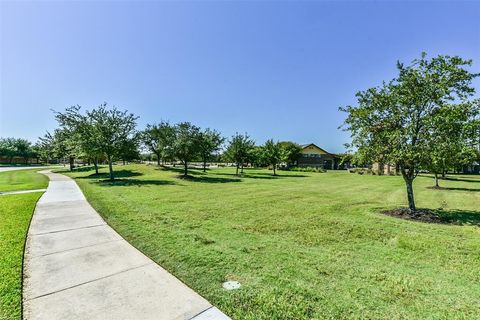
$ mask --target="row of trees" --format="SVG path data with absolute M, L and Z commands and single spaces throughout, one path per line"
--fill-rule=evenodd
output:
M 159 165 L 167 161 L 179 160 L 184 166 L 184 176 L 188 176 L 188 164 L 196 160 L 202 161 L 204 172 L 209 161 L 221 159 L 236 164 L 236 174 L 243 173 L 244 164 L 250 163 L 259 166 L 272 166 L 274 175 L 276 175 L 276 169 L 279 163 L 293 164 L 299 157 L 301 153 L 301 146 L 292 142 L 274 142 L 271 138 L 262 146 L 256 146 L 254 141 L 246 134 L 237 133 L 230 138 L 225 149 L 224 146 L 226 139 L 217 131 L 209 128 L 204 130 L 188 122 L 172 125 L 167 122 L 162 122 L 158 124 L 147 125 L 146 129 L 140 133 L 142 143 L 151 153 L 155 154 Z
M 37 150 L 28 140 L 19 138 L 0 138 L 0 156 L 5 157 L 8 163 L 12 163 L 15 158 L 22 158 L 26 165 L 29 159 L 37 157 Z
M 398 166 L 405 182 L 410 212 L 416 213 L 413 186 L 413 182 L 420 170 L 427 170 L 434 173 L 436 183 L 438 187 L 438 175 L 453 167 L 471 162 L 479 159 L 480 141 L 480 100 L 472 98 L 475 91 L 471 81 L 479 75 L 468 71 L 473 61 L 454 56 L 437 56 L 429 60 L 424 52 L 420 59 L 414 60 L 409 66 L 397 62 L 398 76 L 382 85 L 357 93 L 358 105 L 339 108 L 348 114 L 343 127 L 351 133 L 352 141 L 348 146 L 355 152 L 355 161 L 359 163 L 378 163 Z
M 188 176 L 188 168 L 190 163 L 194 161 L 202 161 L 204 172 L 209 161 L 221 159 L 236 164 L 236 174 L 243 173 L 243 167 L 247 162 L 259 166 L 272 166 L 274 176 L 279 163 L 293 164 L 301 154 L 301 147 L 293 142 L 275 142 L 271 139 L 261 146 L 256 146 L 254 141 L 246 134 L 234 134 L 225 146 L 226 139 L 217 131 L 209 128 L 203 130 L 199 127 L 188 122 L 184 122 L 172 125 L 163 121 L 157 124 L 150 124 L 142 131 L 137 130 L 137 117 L 127 111 L 121 111 L 114 107 L 110 109 L 105 103 L 93 109 L 84 111 L 79 105 L 66 108 L 64 112 L 54 112 L 59 127 L 52 133 L 47 132 L 37 143 L 39 156 L 45 161 L 54 158 L 60 158 L 69 159 L 70 169 L 74 168 L 74 159 L 83 159 L 93 164 L 98 175 L 98 164 L 102 162 L 108 163 L 110 179 L 114 180 L 113 163 L 119 160 L 127 161 L 139 158 L 142 147 L 155 155 L 159 166 L 167 161 L 180 161 L 184 168 L 183 176 Z

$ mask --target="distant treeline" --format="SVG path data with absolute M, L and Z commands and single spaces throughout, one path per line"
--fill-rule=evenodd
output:
M 0 163 L 5 164 L 17 164 L 21 163 L 26 164 L 33 162 L 38 163 L 38 151 L 36 147 L 29 141 L 25 139 L 17 138 L 11 138 L 0 138 Z
M 189 122 L 173 124 L 164 121 L 149 124 L 142 130 L 137 129 L 137 116 L 132 113 L 109 106 L 105 103 L 90 110 L 84 110 L 78 105 L 66 108 L 63 112 L 53 111 L 59 126 L 52 133 L 48 132 L 34 144 L 26 140 L 10 138 L 1 139 L 0 155 L 11 161 L 15 156 L 22 157 L 27 163 L 29 158 L 37 158 L 46 164 L 59 161 L 68 162 L 72 171 L 77 160 L 93 164 L 98 175 L 98 164 L 105 163 L 109 165 L 110 179 L 114 179 L 113 163 L 117 161 L 154 160 L 159 166 L 169 162 L 181 163 L 184 168 L 184 177 L 188 176 L 189 162 L 201 162 L 205 171 L 209 162 L 216 161 L 235 163 L 237 174 L 243 173 L 243 167 L 247 164 L 258 166 L 271 166 L 274 176 L 279 165 L 292 166 L 301 155 L 302 146 L 290 141 L 277 142 L 270 138 L 264 145 L 259 145 L 246 133 L 242 134 L 238 133 L 227 139 L 214 129 L 203 129 Z

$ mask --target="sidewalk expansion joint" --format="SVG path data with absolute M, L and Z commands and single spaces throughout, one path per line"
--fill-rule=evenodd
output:
M 81 283 L 65 288 L 61 289 L 51 292 L 40 295 L 26 300 L 27 301 L 29 301 L 48 296 L 61 292 L 78 287 L 82 286 L 83 285 L 91 283 L 108 278 L 127 272 L 140 268 L 153 264 L 155 263 L 151 262 L 148 263 L 133 267 L 117 272 L 101 277 L 94 279 Z
M 31 234 L 32 236 L 43 235 L 55 233 L 57 233 L 69 231 L 84 229 L 91 228 L 95 227 L 102 226 L 106 225 L 106 223 L 101 223 L 103 224 L 100 224 L 89 226 L 75 228 L 59 230 L 47 232 L 39 233 L 33 233 Z
M 32 259 L 35 258 L 43 257 L 52 255 L 62 253 L 73 251 L 86 248 L 93 247 L 106 244 L 109 243 L 121 241 L 126 241 L 123 239 L 116 239 L 114 240 L 110 240 L 97 243 L 79 247 L 57 251 L 49 253 L 39 255 L 31 256 Z

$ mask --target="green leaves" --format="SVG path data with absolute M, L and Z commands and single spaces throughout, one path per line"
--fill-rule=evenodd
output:
M 147 125 L 146 129 L 141 133 L 141 139 L 146 148 L 157 156 L 158 164 L 161 160 L 165 160 L 173 157 L 172 151 L 175 135 L 175 128 L 167 122 L 162 121 L 159 124 Z
M 226 158 L 232 162 L 236 163 L 237 167 L 241 166 L 248 161 L 251 156 L 253 150 L 255 146 L 254 141 L 249 137 L 247 133 L 243 134 L 244 135 L 236 133 L 231 139 L 225 153 Z
M 362 163 L 376 162 L 400 165 L 405 179 L 411 183 L 420 168 L 436 169 L 439 162 L 444 166 L 459 161 L 458 156 L 470 140 L 467 134 L 475 109 L 468 99 L 474 92 L 471 82 L 479 74 L 473 74 L 467 69 L 471 64 L 471 60 L 465 60 L 459 57 L 439 56 L 427 60 L 426 54 L 422 53 L 421 58 L 415 60 L 408 66 L 397 62 L 398 77 L 377 87 L 371 88 L 357 93 L 357 105 L 340 108 L 340 110 L 348 113 L 343 128 L 351 133 L 352 139 L 351 148 L 356 151 L 356 161 Z

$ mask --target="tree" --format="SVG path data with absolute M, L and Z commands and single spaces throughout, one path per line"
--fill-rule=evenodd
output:
M 95 170 L 95 174 L 99 175 L 99 169 L 98 164 L 101 159 L 104 158 L 104 153 L 102 149 L 101 142 L 101 136 L 99 136 L 99 131 L 95 129 L 97 124 L 92 117 L 85 115 L 78 115 L 75 123 L 76 127 L 76 135 L 75 137 L 77 146 L 79 150 L 79 154 L 88 159 L 88 161 L 92 160 L 94 165 Z
M 238 175 L 239 168 L 241 168 L 241 173 L 243 173 L 243 169 L 244 165 L 248 160 L 253 149 L 255 145 L 254 141 L 249 137 L 246 133 L 243 135 L 236 133 L 231 139 L 227 148 L 225 154 L 228 159 L 236 164 L 236 175 Z
M 474 160 L 475 154 L 473 146 L 469 145 L 470 142 L 468 134 L 468 130 L 470 122 L 475 113 L 474 105 L 468 102 L 459 104 L 447 104 L 438 109 L 437 113 L 432 116 L 431 122 L 432 130 L 431 132 L 432 142 L 429 146 L 430 161 L 426 163 L 425 168 L 434 173 L 435 183 L 435 187 L 439 188 L 439 182 L 438 175 L 441 174 L 443 178 L 449 169 L 463 165 Z
M 225 139 L 221 135 L 220 133 L 215 130 L 212 130 L 208 128 L 200 133 L 199 140 L 199 152 L 201 159 L 203 163 L 203 171 L 206 172 L 206 166 L 207 162 L 213 157 L 216 152 L 218 152 Z
M 264 158 L 267 162 L 267 164 L 272 165 L 273 169 L 273 175 L 276 176 L 276 170 L 277 164 L 281 161 L 282 157 L 282 151 L 280 143 L 276 143 L 272 140 L 274 139 L 268 139 L 263 147 L 264 157 Z
M 58 112 L 54 111 L 56 120 L 59 124 L 60 128 L 55 131 L 55 137 L 57 150 L 62 157 L 69 157 L 69 163 L 70 171 L 73 171 L 75 156 L 81 153 L 83 140 L 82 139 L 82 131 L 80 128 L 80 124 L 84 119 L 80 112 L 81 107 L 78 105 L 67 107 L 64 112 Z
M 253 165 L 251 166 L 260 167 L 264 167 L 268 166 L 268 162 L 265 158 L 264 146 L 260 146 L 254 145 L 253 147 L 248 154 L 247 161 L 248 161 Z
M 54 147 L 55 141 L 54 136 L 47 131 L 43 137 L 39 137 L 37 143 L 36 141 L 35 148 L 36 152 L 42 160 L 46 162 L 47 166 L 48 165 L 54 154 Z
M 355 155 L 351 153 L 341 153 L 343 154 L 338 154 L 339 158 L 340 158 L 339 167 L 340 168 L 349 168 L 353 163 L 354 165 Z
M 113 161 L 121 157 L 122 153 L 125 149 L 125 145 L 130 143 L 129 141 L 133 138 L 136 133 L 136 121 L 138 118 L 133 114 L 128 112 L 127 110 L 123 111 L 118 110 L 116 107 L 108 108 L 106 102 L 91 111 L 87 111 L 87 117 L 91 118 L 92 124 L 93 136 L 95 137 L 98 149 L 104 154 L 108 162 L 109 168 L 109 174 L 110 180 L 114 180 L 113 165 Z
M 32 155 L 33 151 L 32 150 L 32 143 L 25 139 L 17 138 L 19 139 L 15 139 L 15 145 L 14 143 L 15 151 L 15 152 L 18 157 L 22 157 L 24 160 L 25 164 L 28 164 L 28 160 Z
M 0 141 L 0 155 L 5 156 L 10 164 L 12 163 L 13 159 L 16 155 L 17 150 L 15 145 L 16 143 L 16 139 L 14 138 L 1 138 Z
M 9 163 L 12 163 L 14 157 L 20 157 L 24 159 L 25 164 L 27 164 L 30 157 L 34 156 L 34 152 L 31 142 L 25 139 L 19 138 L 0 138 L 0 154 L 7 158 Z
M 435 142 L 433 120 L 447 104 L 456 101 L 466 101 L 474 92 L 471 82 L 476 75 L 470 72 L 465 68 L 471 65 L 471 61 L 462 59 L 458 57 L 442 56 L 435 57 L 429 60 L 423 52 L 421 59 L 416 59 L 408 66 L 397 63 L 399 75 L 391 81 L 380 86 L 363 91 L 357 93 L 358 104 L 354 106 L 349 106 L 339 109 L 348 113 L 344 126 L 346 130 L 351 131 L 352 140 L 350 147 L 357 150 L 356 155 L 359 162 L 378 162 L 394 164 L 398 165 L 406 185 L 409 210 L 413 215 L 416 210 L 413 187 L 413 182 L 418 173 L 419 168 L 431 161 L 431 151 L 430 146 Z M 444 119 L 447 126 L 452 125 L 450 117 Z
M 173 147 L 173 153 L 175 158 L 182 162 L 184 168 L 184 172 L 183 176 L 186 177 L 188 176 L 188 163 L 192 161 L 196 157 L 199 155 L 200 128 L 188 122 L 183 122 L 175 125 L 175 137 Z
M 71 139 L 69 139 L 69 135 L 68 131 L 64 128 L 58 128 L 54 130 L 53 138 L 54 143 L 53 147 L 54 153 L 57 158 L 63 158 L 61 159 L 69 158 L 69 167 L 70 171 L 73 171 L 75 152 L 74 148 L 71 145 Z M 65 165 L 65 161 L 64 162 Z
M 141 133 L 141 139 L 146 148 L 157 156 L 157 164 L 160 165 L 163 161 L 171 156 L 175 134 L 175 128 L 168 123 L 163 121 L 159 124 L 147 125 L 146 129 Z
M 281 149 L 282 158 L 281 160 L 285 162 L 289 166 L 295 165 L 302 154 L 302 147 L 296 143 L 289 141 L 282 141 L 284 142 L 279 142 L 279 145 Z
M 135 134 L 130 138 L 124 141 L 119 152 L 120 157 L 122 160 L 124 165 L 125 165 L 127 161 L 131 161 L 140 158 L 139 146 L 140 136 L 139 134 Z

